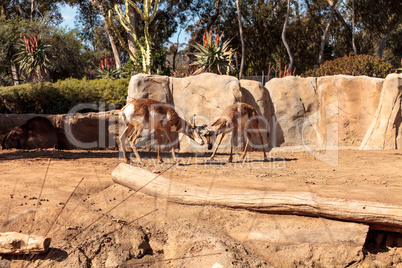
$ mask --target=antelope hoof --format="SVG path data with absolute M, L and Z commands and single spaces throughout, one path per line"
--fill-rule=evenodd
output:
M 265 156 L 263 161 L 265 162 L 268 162 L 270 160 L 266 157 Z
M 232 163 L 232 158 L 229 158 L 228 161 L 228 163 Z
M 124 162 L 127 164 L 130 164 L 130 159 L 129 158 L 125 158 Z
M 165 163 L 164 162 L 161 157 L 158 161 L 159 164 Z
M 213 161 L 214 159 L 214 157 L 210 157 L 209 160 L 209 161 Z

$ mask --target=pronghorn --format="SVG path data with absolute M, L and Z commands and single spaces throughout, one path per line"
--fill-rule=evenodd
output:
M 247 136 L 247 142 L 243 153 L 241 157 L 243 160 L 248 150 L 251 134 L 249 130 L 251 127 L 259 137 L 263 149 L 264 161 L 267 161 L 268 159 L 265 151 L 263 139 L 259 131 L 258 126 L 258 115 L 255 109 L 251 106 L 245 103 L 235 103 L 235 104 L 228 106 L 222 113 L 218 120 L 213 123 L 210 128 L 204 131 L 202 135 L 206 138 L 209 150 L 211 150 L 212 146 L 215 142 L 218 135 L 221 134 L 214 151 L 210 158 L 211 161 L 214 157 L 223 138 L 226 134 L 230 132 L 232 133 L 231 142 L 231 147 L 230 156 L 228 162 L 232 162 L 233 158 L 232 156 L 233 152 L 234 141 L 237 137 L 237 133 L 240 128 L 242 133 L 246 132 Z
M 193 125 L 180 118 L 174 109 L 170 104 L 149 99 L 137 99 L 127 103 L 121 110 L 119 118 L 126 126 L 122 134 L 119 139 L 126 163 L 129 163 L 125 147 L 125 141 L 129 133 L 134 132 L 128 139 L 136 157 L 138 163 L 142 162 L 135 145 L 135 143 L 142 133 L 143 129 L 154 129 L 157 137 L 158 145 L 158 153 L 157 158 L 158 162 L 163 162 L 160 156 L 161 144 L 162 140 L 161 131 L 165 131 L 169 140 L 174 161 L 177 162 L 174 150 L 171 132 L 181 132 L 189 137 L 202 146 L 204 142 L 199 133 L 199 129 Z

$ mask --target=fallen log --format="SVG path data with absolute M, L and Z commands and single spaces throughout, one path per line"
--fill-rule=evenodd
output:
M 6 232 L 4 233 L 0 233 L 0 254 L 33 254 L 44 253 L 48 251 L 51 242 L 51 238 L 46 238 L 41 236 L 24 234 L 15 232 Z
M 242 190 L 209 188 L 179 183 L 169 180 L 163 177 L 143 169 L 126 164 L 120 163 L 112 173 L 113 180 L 117 183 L 132 189 L 154 197 L 163 198 L 173 202 L 191 205 L 213 205 L 234 208 L 238 208 L 267 213 L 310 216 L 369 224 L 372 229 L 384 230 L 402 233 L 402 207 L 378 203 L 361 201 L 356 201 L 333 198 L 325 198 L 313 193 L 307 192 L 272 192 L 253 190 Z

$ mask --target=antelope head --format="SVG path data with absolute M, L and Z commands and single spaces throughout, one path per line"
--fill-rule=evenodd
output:
M 200 127 L 196 126 L 195 121 L 195 114 L 191 119 L 190 124 L 190 128 L 188 132 L 188 136 L 196 142 L 201 145 L 204 145 L 204 141 L 201 136 L 201 131 L 202 133 L 203 126 Z
M 217 133 L 214 131 L 206 128 L 206 125 L 203 125 L 203 128 L 202 135 L 205 139 L 207 143 L 208 147 L 208 150 L 211 150 L 215 142 L 217 137 Z

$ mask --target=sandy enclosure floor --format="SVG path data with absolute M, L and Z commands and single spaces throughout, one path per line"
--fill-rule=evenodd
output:
M 254 189 L 268 191 L 306 191 L 315 193 L 325 197 L 332 197 L 380 202 L 398 205 L 402 205 L 402 150 L 364 151 L 346 150 L 338 152 L 338 160 L 336 165 L 329 165 L 306 152 L 272 153 L 269 162 L 262 162 L 262 153 L 256 152 L 250 153 L 244 162 L 236 154 L 233 163 L 227 163 L 228 156 L 225 154 L 217 155 L 213 161 L 209 161 L 208 154 L 179 154 L 180 164 L 175 166 L 164 173 L 164 177 L 183 183 L 215 188 L 231 188 Z M 52 156 L 51 150 L 33 150 L 29 151 L 9 150 L 0 151 L 0 185 L 1 189 L 0 197 L 7 207 L 18 205 L 12 196 L 16 197 L 23 192 L 27 195 L 38 195 L 44 176 L 48 176 L 43 193 L 50 202 L 60 202 L 69 195 L 81 178 L 85 178 L 80 187 L 89 192 L 95 192 L 100 191 L 113 184 L 111 173 L 116 166 L 122 162 L 117 151 L 55 151 Z M 160 172 L 169 167 L 173 164 L 170 154 L 164 152 L 164 163 L 156 165 L 155 154 L 142 152 L 144 159 L 144 168 L 154 172 Z
M 227 163 L 228 154 L 218 154 L 212 162 L 208 160 L 209 154 L 177 154 L 181 162 L 165 172 L 165 170 L 173 164 L 170 153 L 164 153 L 164 164 L 156 164 L 155 153 L 140 152 L 144 159 L 146 169 L 157 173 L 162 172 L 164 177 L 178 182 L 218 189 L 228 188 L 235 189 L 254 189 L 268 191 L 285 191 L 312 192 L 321 196 L 390 204 L 402 206 L 402 150 L 364 151 L 346 150 L 337 152 L 337 163 L 331 165 L 318 159 L 307 152 L 283 152 L 271 153 L 269 162 L 262 162 L 262 152 L 252 152 L 244 162 L 236 155 L 233 163 Z M 62 207 L 79 184 L 69 204 L 68 214 L 62 217 L 62 223 L 58 223 L 57 230 L 73 228 L 82 225 L 88 221 L 82 213 L 84 207 L 94 213 L 100 213 L 102 207 L 89 202 L 89 198 L 107 189 L 108 195 L 102 194 L 103 203 L 108 204 L 102 212 L 111 207 L 114 200 L 119 199 L 119 194 L 112 198 L 114 184 L 111 175 L 114 168 L 121 162 L 118 151 L 113 150 L 91 151 L 64 151 L 38 150 L 25 151 L 21 150 L 2 150 L 0 154 L 0 199 L 1 205 L 0 218 L 5 219 L 20 212 L 35 208 L 38 203 L 40 208 L 53 210 L 47 216 L 44 226 L 34 226 L 33 231 L 40 232 L 48 228 L 56 214 L 57 209 Z M 115 214 L 126 213 L 140 214 L 154 209 L 158 202 L 153 198 L 140 195 L 133 202 L 122 206 Z M 26 219 L 8 225 L 3 231 L 16 231 L 26 232 L 32 227 Z M 176 219 L 197 212 L 200 208 L 188 206 L 180 206 L 180 210 L 174 211 Z M 141 203 L 141 208 L 134 212 L 132 207 L 135 202 Z M 67 234 L 60 231 L 58 235 L 62 238 Z M 230 210 L 230 215 L 236 214 Z

